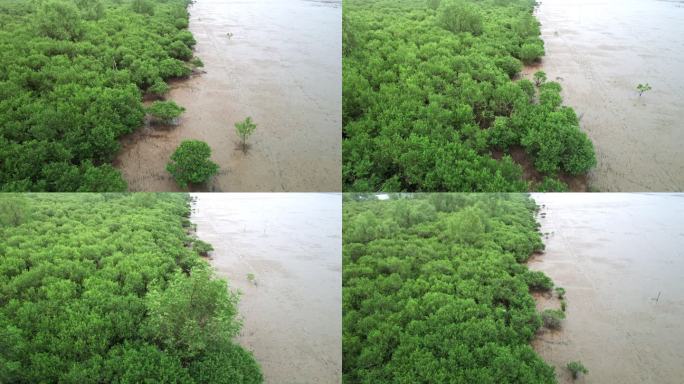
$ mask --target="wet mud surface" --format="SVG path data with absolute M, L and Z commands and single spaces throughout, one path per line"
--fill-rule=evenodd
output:
M 545 43 L 546 55 L 538 68 L 525 68 L 527 72 L 543 69 L 550 80 L 558 81 L 563 87 L 564 104 L 574 107 L 581 119 L 582 128 L 590 136 L 596 148 L 598 165 L 590 174 L 589 187 L 603 191 L 684 191 L 684 72 L 681 67 L 684 60 L 684 4 L 680 1 L 636 0 L 542 0 L 536 14 L 542 25 L 542 37 Z M 635 87 L 640 83 L 649 83 L 653 89 L 639 97 Z
M 172 82 L 172 89 L 166 98 L 186 108 L 178 126 L 167 128 L 143 128 L 121 140 L 123 147 L 114 163 L 122 172 L 132 191 L 179 191 L 178 187 L 165 168 L 170 156 L 183 139 L 196 139 L 206 141 L 212 149 L 212 158 L 220 167 L 219 173 L 209 184 L 195 187 L 195 191 L 341 191 L 341 1 L 267 0 L 260 1 L 230 0 L 198 0 L 190 8 L 190 28 L 197 41 L 195 53 L 204 63 L 203 73 L 186 80 Z M 258 127 L 248 141 L 250 148 L 245 154 L 240 148 L 234 124 L 250 115 Z
M 341 194 L 229 194 L 205 193 L 194 194 L 197 198 L 191 219 L 197 226 L 197 237 L 214 245 L 209 261 L 218 271 L 218 275 L 227 279 L 231 288 L 242 291 L 238 312 L 245 320 L 238 342 L 253 352 L 263 371 L 266 383 L 339 383 L 341 379 L 342 346 L 341 341 Z
M 684 195 L 660 194 L 533 194 L 533 198 L 542 208 L 538 217 L 545 237 L 546 251 L 527 262 L 531 269 L 544 271 L 557 285 L 566 288 L 567 316 L 560 331 L 542 331 L 532 344 L 548 363 L 554 366 L 560 383 L 572 383 L 571 375 L 565 366 L 568 362 L 581 360 L 590 373 L 576 382 L 589 383 L 681 383 L 684 376 L 684 329 L 682 322 L 684 316 Z M 560 308 L 558 298 L 536 294 L 538 309 Z

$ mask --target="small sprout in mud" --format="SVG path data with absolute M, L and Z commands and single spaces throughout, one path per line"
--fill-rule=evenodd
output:
M 545 83 L 547 79 L 547 76 L 545 72 L 543 71 L 538 71 L 534 73 L 534 81 L 536 86 L 538 87 Z
M 204 65 L 202 61 L 202 60 L 197 57 L 193 57 L 193 58 L 190 62 L 190 64 L 197 68 L 205 66 Z
M 557 287 L 554 289 L 559 299 L 564 299 L 564 296 L 566 292 L 564 288 L 560 287 Z
M 199 184 L 207 181 L 218 172 L 219 166 L 210 160 L 211 154 L 211 150 L 206 142 L 195 140 L 187 140 L 182 142 L 172 155 L 169 162 L 166 167 L 167 170 L 174 178 L 180 187 L 185 188 L 190 184 Z
M 579 361 L 574 361 L 576 362 L 571 362 L 566 365 L 567 369 L 571 372 L 572 376 L 575 380 L 579 378 L 580 374 L 588 374 L 588 369 Z
M 565 317 L 565 315 L 561 310 L 547 309 L 541 313 L 543 324 L 546 328 L 553 329 L 561 329 L 561 322 Z
M 253 273 L 248 273 L 247 276 L 248 281 L 255 285 L 256 286 L 257 284 L 255 276 Z
M 257 126 L 253 122 L 251 117 L 248 117 L 243 121 L 235 124 L 236 131 L 241 140 L 242 144 L 242 149 L 244 153 L 247 147 L 246 142 L 247 138 L 253 133 Z
M 208 253 L 214 250 L 212 245 L 201 240 L 197 239 L 196 239 L 193 244 L 193 249 L 201 256 L 208 256 Z
M 567 304 L 566 300 L 562 299 L 561 299 L 560 303 L 561 307 L 561 311 L 563 312 L 566 312 Z
M 636 88 L 639 94 L 639 96 L 642 96 L 643 93 L 651 90 L 653 88 L 647 83 L 643 84 L 638 84 Z
M 146 108 L 146 112 L 153 117 L 157 119 L 166 125 L 175 124 L 176 119 L 186 110 L 183 107 L 179 106 L 173 101 L 155 101 L 150 107 Z

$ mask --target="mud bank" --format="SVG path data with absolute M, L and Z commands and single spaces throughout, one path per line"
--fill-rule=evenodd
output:
M 215 249 L 211 254 L 210 263 L 217 268 L 219 275 L 228 279 L 230 286 L 243 292 L 238 310 L 244 318 L 244 326 L 238 342 L 253 352 L 264 373 L 266 383 L 340 383 L 341 376 L 341 194 L 290 194 L 194 194 L 198 199 L 192 214 L 192 221 L 197 224 L 197 234 L 199 238 L 212 244 Z
M 536 14 L 542 25 L 542 37 L 545 43 L 546 55 L 538 68 L 525 68 L 526 73 L 543 68 L 550 80 L 558 81 L 563 87 L 564 104 L 574 107 L 581 119 L 581 125 L 591 138 L 596 148 L 598 165 L 590 175 L 589 186 L 602 191 L 684 191 L 684 160 L 681 149 L 684 144 L 684 74 L 681 64 L 684 60 L 684 6 L 681 1 L 635 0 L 542 0 Z M 639 97 L 635 90 L 638 83 L 649 83 L 654 89 Z
M 573 382 L 565 366 L 570 361 L 581 360 L 591 372 L 579 382 L 594 383 L 680 383 L 684 372 L 684 327 L 680 326 L 684 315 L 684 280 L 680 277 L 684 267 L 684 195 L 654 194 L 533 194 L 534 201 L 544 206 L 538 218 L 545 236 L 546 252 L 529 260 L 530 269 L 544 271 L 557 285 L 566 288 L 567 316 L 561 331 L 543 331 L 532 344 L 548 363 L 554 365 L 561 384 Z M 538 308 L 559 308 L 557 300 L 538 295 Z
M 220 173 L 207 185 L 198 187 L 197 191 L 341 191 L 341 155 L 340 137 L 341 123 L 341 1 L 274 0 L 256 1 L 222 0 L 197 0 L 190 8 L 190 28 L 197 41 L 195 53 L 205 63 L 204 72 L 187 80 L 174 82 L 167 97 L 186 108 L 179 125 L 170 129 L 143 129 L 122 139 L 122 148 L 114 164 L 122 171 L 131 191 L 178 191 L 178 187 L 165 169 L 170 156 L 183 139 L 196 139 L 206 141 L 212 149 L 212 158 L 220 167 Z M 259 127 L 248 141 L 252 148 L 245 155 L 239 148 L 233 123 L 243 120 L 250 115 Z

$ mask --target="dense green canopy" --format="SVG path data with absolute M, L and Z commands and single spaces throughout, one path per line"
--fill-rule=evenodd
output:
M 250 354 L 232 341 L 242 325 L 237 317 L 237 295 L 227 289 L 226 282 L 215 278 L 208 264 L 200 258 L 188 232 L 190 210 L 186 195 L 137 193 L 133 194 L 48 194 L 26 195 L 0 194 L 0 383 L 261 383 L 261 370 Z
M 544 53 L 538 22 L 532 14 L 534 0 L 345 0 L 343 14 L 343 180 L 346 191 L 525 191 L 529 189 L 566 188 L 555 179 L 561 174 L 582 175 L 596 164 L 594 149 L 586 134 L 579 129 L 579 120 L 572 109 L 561 105 L 560 85 L 552 82 L 535 87 L 530 81 L 518 79 L 523 64 L 537 61 Z M 549 178 L 542 186 L 523 180 L 522 168 L 506 154 L 513 148 L 523 148 L 540 174 Z
M 192 70 L 184 61 L 190 59 L 195 41 L 188 29 L 187 0 L 44 0 L 26 1 L 0 0 L 0 131 L 0 191 L 122 191 L 127 187 L 119 172 L 110 165 L 119 148 L 118 137 L 143 125 L 142 92 L 163 93 L 165 79 L 188 76 Z
M 451 383 L 455 384 L 486 383 L 511 383 L 530 384 L 555 382 L 554 370 L 537 356 L 529 343 L 542 323 L 529 290 L 550 290 L 554 284 L 542 272 L 531 272 L 523 263 L 530 254 L 543 248 L 534 213 L 537 206 L 525 195 L 453 194 L 418 195 L 406 197 L 393 196 L 396 200 L 380 201 L 364 196 L 346 196 L 343 208 L 343 376 L 345 383 Z

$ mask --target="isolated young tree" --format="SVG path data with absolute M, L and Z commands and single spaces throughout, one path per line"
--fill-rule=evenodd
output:
M 191 184 L 197 184 L 205 182 L 218 172 L 219 166 L 210 160 L 211 150 L 208 144 L 202 141 L 194 140 L 187 140 L 182 142 L 170 158 L 171 160 L 166 167 L 167 171 L 172 174 L 178 185 L 184 188 Z
M 547 76 L 545 72 L 543 71 L 538 71 L 534 73 L 534 77 L 535 85 L 538 87 L 545 83 L 547 79 Z
M 643 93 L 651 90 L 653 88 L 647 83 L 643 84 L 639 83 L 636 88 L 638 92 L 640 97 L 641 97 Z
M 256 128 L 256 124 L 254 124 L 251 117 L 247 117 L 244 121 L 239 122 L 235 124 L 236 131 L 241 140 L 243 152 L 247 151 L 246 150 L 246 141 L 249 136 L 253 133 Z
M 146 109 L 146 112 L 152 116 L 160 120 L 164 124 L 168 125 L 173 124 L 174 120 L 180 116 L 186 109 L 178 105 L 173 101 L 155 101 L 151 106 Z

